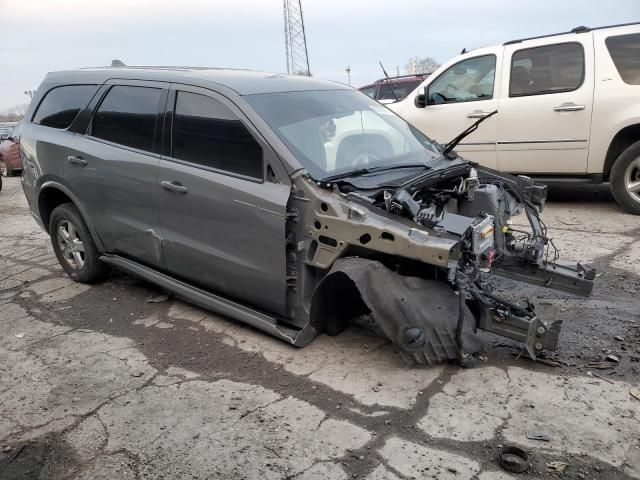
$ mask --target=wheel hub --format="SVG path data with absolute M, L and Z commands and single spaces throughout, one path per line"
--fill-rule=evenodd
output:
M 67 220 L 64 220 L 59 223 L 57 230 L 57 242 L 65 262 L 74 270 L 80 270 L 84 265 L 85 259 L 84 250 L 84 245 L 78 234 L 77 229 L 74 224 Z
M 636 201 L 640 203 L 640 157 L 638 157 L 630 163 L 627 168 L 625 172 L 624 184 L 627 191 L 632 198 Z

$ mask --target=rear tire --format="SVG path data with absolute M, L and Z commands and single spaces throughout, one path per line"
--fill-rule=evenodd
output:
M 640 215 L 640 140 L 626 148 L 618 157 L 615 162 L 611 171 L 610 182 L 611 191 L 615 199 L 620 206 L 628 212 L 636 215 Z
M 67 274 L 74 280 L 81 283 L 94 283 L 102 279 L 107 271 L 107 267 L 99 258 L 99 253 L 87 227 L 76 207 L 70 203 L 65 203 L 55 208 L 51 215 L 49 230 L 53 248 L 59 262 Z
M 9 177 L 13 175 L 13 171 L 11 167 L 3 160 L 0 160 L 0 175 L 1 175 L 5 177 Z

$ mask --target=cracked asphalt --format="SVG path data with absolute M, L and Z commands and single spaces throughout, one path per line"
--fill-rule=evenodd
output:
M 407 368 L 388 342 L 354 326 L 338 337 L 321 336 L 305 349 L 296 349 L 252 329 L 172 298 L 154 304 L 147 301 L 163 293 L 146 283 L 115 270 L 104 283 L 92 286 L 76 284 L 61 272 L 45 235 L 29 216 L 18 178 L 8 178 L 0 195 L 0 479 L 372 479 L 502 480 L 515 478 L 640 479 L 640 400 L 634 397 L 640 378 L 640 219 L 622 213 L 603 188 L 553 194 L 542 216 L 566 263 L 581 261 L 595 265 L 600 273 L 594 294 L 587 299 L 505 281 L 498 285 L 507 295 L 532 297 L 541 316 L 565 320 L 559 351 L 548 356 L 544 364 L 526 360 L 515 343 L 486 334 L 486 347 L 475 369 L 462 370 L 453 365 Z M 515 475 L 502 471 L 496 460 L 500 445 L 518 445 L 531 455 L 529 472 Z M 553 461 L 568 464 L 563 472 L 549 470 Z M 530 440 L 526 434 L 546 434 L 549 441 Z M 605 359 L 613 354 L 618 362 Z

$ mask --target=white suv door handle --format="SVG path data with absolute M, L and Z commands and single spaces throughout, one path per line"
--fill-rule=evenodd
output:
M 584 110 L 586 106 L 582 105 L 578 105 L 576 104 L 571 102 L 567 102 L 553 108 L 554 112 L 567 112 Z
M 467 118 L 481 118 L 487 115 L 492 112 L 486 112 L 478 110 L 472 112 L 467 114 Z

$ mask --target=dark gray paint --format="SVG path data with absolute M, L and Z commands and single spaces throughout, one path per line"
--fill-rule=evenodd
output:
M 231 297 L 258 305 L 278 315 L 285 316 L 286 262 L 283 244 L 285 236 L 286 209 L 290 188 L 289 178 L 276 155 L 253 124 L 235 104 L 225 97 L 203 88 L 172 83 L 171 89 L 210 96 L 223 103 L 241 121 L 261 146 L 263 153 L 263 171 L 269 164 L 276 173 L 278 184 L 217 171 L 165 156 L 161 159 L 157 180 L 157 197 L 160 220 L 162 245 L 168 272 L 214 291 L 224 292 Z
M 47 162 L 32 177 L 26 195 L 36 197 L 43 171 L 52 173 L 65 192 L 71 192 L 88 223 L 95 225 L 94 231 L 102 251 L 133 259 L 201 286 L 253 304 L 281 316 L 286 316 L 286 253 L 283 243 L 285 237 L 286 207 L 290 190 L 289 172 L 297 171 L 301 165 L 282 147 L 284 163 L 269 146 L 282 146 L 279 140 L 256 114 L 249 108 L 238 93 L 262 93 L 270 90 L 348 88 L 330 82 L 240 71 L 184 69 L 100 69 L 50 73 L 37 93 L 27 115 L 29 119 L 48 90 L 61 84 L 92 83 L 99 85 L 126 84 L 188 91 L 211 96 L 223 102 L 240 118 L 263 148 L 265 162 L 275 171 L 276 182 L 257 181 L 207 169 L 149 152 L 145 152 L 115 144 L 84 134 L 90 124 L 90 116 L 83 112 L 69 130 L 63 131 L 31 124 L 31 136 L 39 139 L 35 144 L 34 162 Z M 106 90 L 104 86 L 93 99 L 87 101 L 93 110 Z M 32 209 L 37 219 L 40 213 L 36 204 Z M 238 229 L 240 218 L 244 227 Z
M 349 89 L 353 88 L 340 83 L 306 77 L 235 69 L 184 67 L 118 67 L 114 68 L 94 68 L 48 73 L 47 81 L 58 84 L 73 83 L 102 83 L 108 79 L 131 79 L 155 81 L 170 81 L 190 85 L 208 87 L 212 86 L 225 87 L 240 95 L 310 90 L 326 90 Z
M 189 279 L 200 285 L 252 303 L 262 305 L 268 310 L 281 315 L 285 314 L 285 211 L 289 190 L 288 186 L 269 183 L 260 183 L 162 159 L 160 163 L 159 181 L 176 182 L 188 189 L 187 193 L 178 193 L 162 188 L 158 188 L 158 202 L 162 237 L 167 269 L 179 277 Z
M 107 249 L 112 252 L 136 258 L 149 265 L 162 266 L 160 242 L 157 238 L 157 232 L 159 228 L 158 215 L 156 208 L 156 180 L 159 156 L 121 147 L 92 137 L 84 137 L 77 135 L 73 140 L 72 149 L 87 162 L 86 166 L 77 165 L 65 159 L 65 179 L 71 189 L 86 207 L 90 217 L 94 219 L 98 231 Z

